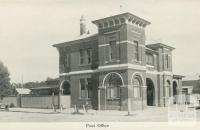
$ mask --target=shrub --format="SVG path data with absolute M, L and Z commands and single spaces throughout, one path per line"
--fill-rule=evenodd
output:
M 11 108 L 15 107 L 14 103 L 11 103 L 10 105 L 10 109 Z

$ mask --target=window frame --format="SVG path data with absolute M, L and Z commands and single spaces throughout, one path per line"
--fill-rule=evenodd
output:
M 165 58 L 166 62 L 166 68 L 169 69 L 170 68 L 169 59 L 170 61 L 169 54 L 166 54 Z
M 85 64 L 91 64 L 92 62 L 92 49 L 91 48 L 87 48 L 86 51 L 86 55 L 87 63 Z
M 134 51 L 136 52 L 133 52 L 134 58 L 134 60 L 138 62 L 139 60 L 140 62 L 139 55 L 139 41 L 135 40 L 133 41 L 134 43 L 134 49 L 135 47 Z
M 79 63 L 80 65 L 84 65 L 84 51 L 85 50 L 81 49 L 79 51 Z
M 111 100 L 116 99 L 120 99 L 120 94 L 121 90 L 120 92 L 120 86 L 106 86 L 106 97 L 109 101 L 109 98 Z M 117 93 L 115 93 L 115 88 L 117 91 Z M 115 96 L 116 95 L 118 96 Z
M 113 36 L 109 36 L 108 38 L 108 42 L 109 46 L 108 45 L 109 57 L 109 61 L 111 61 L 116 60 L 116 56 L 114 55 L 117 55 L 115 51 L 116 51 L 117 47 L 117 38 L 114 34 Z
M 140 79 L 137 77 L 136 76 L 133 80 L 133 97 L 136 98 L 141 98 L 142 96 L 142 88 L 141 90 L 142 85 Z M 136 85 L 135 83 L 135 80 L 137 80 L 139 84 L 140 85 Z M 137 97 L 135 94 L 135 90 L 137 90 Z M 138 92 L 139 92 L 139 93 L 138 94 Z
M 92 79 L 90 78 L 80 78 L 79 81 L 79 86 L 80 90 L 79 88 L 80 92 L 79 91 L 80 96 L 79 94 L 80 99 L 86 100 L 90 100 L 93 96 L 93 89 L 91 83 L 90 85 L 88 81 Z M 83 80 L 85 84 L 83 84 L 84 88 L 84 90 L 82 90 L 82 87 L 81 80 Z M 85 91 L 86 95 L 84 98 L 82 95 L 82 91 Z M 91 93 L 91 97 L 90 94 L 89 93 Z M 92 88 L 91 90 L 89 89 Z
M 148 53 L 146 54 L 146 63 L 148 65 L 154 66 L 154 57 L 153 54 L 150 54 Z M 151 60 L 152 60 L 152 63 Z M 152 57 L 150 58 L 150 57 Z M 152 59 L 151 59 L 152 58 Z
M 79 64 L 80 66 L 85 65 L 91 65 L 92 63 L 92 48 L 88 48 L 86 49 L 80 49 L 79 52 Z
M 105 81 L 106 84 L 104 84 L 106 89 L 106 99 L 109 100 L 116 100 L 120 99 L 121 95 L 121 90 L 120 86 L 122 85 L 122 80 L 118 75 L 114 74 L 110 74 Z
M 165 97 L 168 98 L 170 97 L 170 90 L 171 84 L 169 80 L 166 81 L 165 90 Z

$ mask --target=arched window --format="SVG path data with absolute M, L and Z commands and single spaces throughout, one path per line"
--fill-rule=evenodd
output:
M 165 92 L 165 97 L 169 97 L 170 95 L 170 81 L 168 80 L 166 81 Z
M 141 97 L 141 84 L 139 79 L 137 78 L 139 77 L 137 77 L 133 79 L 133 89 L 134 97 L 136 98 Z
M 104 86 L 106 87 L 107 95 L 107 99 L 113 99 L 120 98 L 120 87 L 122 84 L 122 80 L 119 75 L 115 74 L 116 73 L 112 73 L 108 75 L 105 80 Z

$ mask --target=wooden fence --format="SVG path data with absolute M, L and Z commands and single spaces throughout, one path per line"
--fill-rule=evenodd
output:
M 0 102 L 11 104 L 12 104 L 16 107 L 31 108 L 52 108 L 54 104 L 57 108 L 59 104 L 59 97 L 58 95 L 52 96 L 46 95 L 48 96 L 44 96 L 28 95 L 23 95 L 21 96 L 14 96 L 4 97 L 2 101 L 1 99 Z M 70 96 L 68 95 L 62 95 L 64 96 L 60 96 L 61 106 L 62 104 L 63 108 L 70 108 L 71 102 Z

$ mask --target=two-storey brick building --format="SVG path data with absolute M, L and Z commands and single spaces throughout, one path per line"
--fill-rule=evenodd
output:
M 172 55 L 173 47 L 160 43 L 146 45 L 145 40 L 145 27 L 151 23 L 141 18 L 130 13 L 121 14 L 92 21 L 98 28 L 98 33 L 93 35 L 87 33 L 85 23 L 85 19 L 82 17 L 80 21 L 80 36 L 76 39 L 66 42 L 52 45 L 58 49 L 59 54 L 60 86 L 60 90 L 64 87 L 70 90 L 71 100 L 71 105 L 80 105 L 89 102 L 94 109 L 108 109 L 127 110 L 143 109 L 146 105 L 155 106 L 166 106 L 167 99 L 181 91 L 181 80 L 182 76 L 177 75 L 173 75 L 172 66 Z

